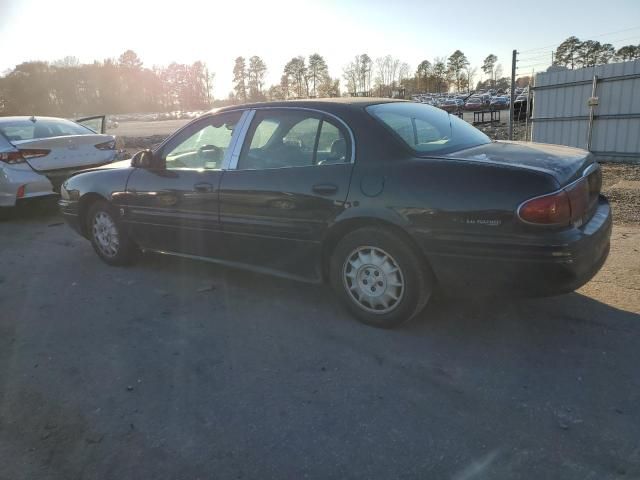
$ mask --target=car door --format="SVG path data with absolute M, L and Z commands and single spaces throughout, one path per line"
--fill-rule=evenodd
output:
M 217 248 L 220 238 L 218 191 L 224 163 L 229 157 L 235 129 L 241 118 L 242 112 L 237 111 L 205 117 L 188 125 L 164 143 L 154 154 L 154 163 L 160 164 L 153 168 L 138 168 L 131 174 L 126 187 L 128 207 L 125 216 L 132 236 L 136 242 L 145 248 L 183 254 L 202 256 L 219 256 Z
M 345 207 L 353 163 L 353 137 L 347 126 L 337 118 L 321 112 L 290 107 L 286 108 L 264 108 L 255 110 L 243 142 L 232 156 L 229 170 L 225 171 L 220 188 L 220 210 L 225 254 L 229 260 L 286 274 L 290 276 L 316 280 L 320 278 L 320 266 L 321 241 L 328 227 Z
M 74 120 L 75 122 L 84 126 L 95 132 L 95 133 L 102 134 L 106 133 L 106 115 L 99 115 L 97 116 L 86 117 Z

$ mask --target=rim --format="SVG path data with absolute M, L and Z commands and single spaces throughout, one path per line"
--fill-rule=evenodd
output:
M 119 237 L 117 228 L 115 223 L 109 214 L 103 211 L 98 211 L 94 217 L 92 225 L 93 238 L 101 253 L 108 257 L 113 257 L 117 255 L 119 246 Z
M 405 285 L 403 273 L 397 261 L 389 254 L 380 248 L 371 246 L 362 246 L 355 249 L 347 258 L 343 266 L 343 283 L 351 299 L 361 308 L 369 312 L 380 314 L 386 314 L 395 309 L 400 303 L 404 293 Z

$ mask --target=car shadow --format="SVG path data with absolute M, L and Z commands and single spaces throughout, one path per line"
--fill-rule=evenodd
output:
M 626 332 L 640 328 L 640 314 L 619 309 L 576 292 L 555 297 L 529 298 L 504 296 L 489 298 L 448 298 L 442 295 L 434 296 L 422 313 L 393 331 L 397 335 L 409 335 L 417 337 L 431 337 L 435 335 L 472 341 L 476 338 L 501 337 L 506 340 L 509 335 L 524 336 L 529 339 L 542 339 L 550 335 L 555 343 L 573 338 L 577 330 L 608 329 L 613 331 Z M 322 315 L 326 325 L 335 326 L 349 324 L 348 330 L 358 329 L 375 330 L 356 322 L 336 298 L 328 285 L 313 285 L 204 262 L 154 254 L 145 254 L 141 260 L 143 266 L 158 275 L 178 276 L 183 295 L 189 295 L 208 282 L 225 285 L 226 289 L 238 295 L 237 300 L 227 296 L 227 301 L 242 302 L 249 298 L 265 307 L 286 305 L 302 313 L 308 310 L 309 314 L 289 321 L 305 321 L 316 315 Z
M 14 222 L 38 220 L 45 220 L 60 216 L 57 204 L 58 197 L 46 197 L 44 198 L 32 199 L 25 201 L 18 202 L 16 206 L 11 208 L 4 208 L 0 209 L 0 222 Z

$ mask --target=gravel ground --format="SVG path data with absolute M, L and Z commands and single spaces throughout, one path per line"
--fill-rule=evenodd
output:
M 577 293 L 547 299 L 470 301 L 435 299 L 419 318 L 397 331 L 383 331 L 361 325 L 344 312 L 327 289 L 189 261 L 150 255 L 128 269 L 103 265 L 86 241 L 64 226 L 54 208 L 46 205 L 19 211 L 0 226 L 0 480 L 52 479 L 345 479 L 611 479 L 640 478 L 640 253 L 640 226 L 615 225 L 610 259 L 596 278 Z
M 622 479 L 640 478 L 640 222 L 638 218 L 639 166 L 604 164 L 604 192 L 611 198 L 615 220 L 610 257 L 598 276 L 574 294 L 544 299 L 449 300 L 437 297 L 418 319 L 396 331 L 381 331 L 358 324 L 337 304 L 327 289 L 190 261 L 147 254 L 130 268 L 111 268 L 100 262 L 88 243 L 65 226 L 51 202 L 16 210 L 9 220 L 0 223 L 0 480 L 272 478 L 349 479 Z M 142 132 L 139 143 L 160 141 Z
M 603 192 L 609 199 L 613 208 L 615 218 L 617 223 L 640 225 L 640 163 L 634 164 L 622 164 L 610 163 L 603 165 Z

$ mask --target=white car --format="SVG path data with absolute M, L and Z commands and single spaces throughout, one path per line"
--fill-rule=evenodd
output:
M 117 159 L 119 153 L 116 136 L 104 134 L 105 116 L 90 117 L 73 121 L 60 118 L 42 117 L 12 116 L 14 117 L 0 117 L 0 207 L 12 207 L 19 200 L 56 194 L 62 182 L 74 171 L 110 163 Z

